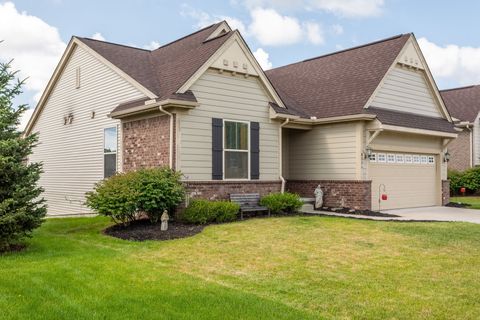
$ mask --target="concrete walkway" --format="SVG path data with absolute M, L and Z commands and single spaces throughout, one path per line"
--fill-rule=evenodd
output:
M 435 206 L 437 207 L 427 207 L 391 210 L 382 211 L 382 212 L 394 215 L 398 215 L 400 217 L 380 217 L 360 215 L 337 213 L 325 211 L 320 211 L 304 208 L 302 211 L 306 213 L 313 214 L 332 216 L 383 221 L 424 221 L 467 222 L 480 224 L 480 210 L 459 208 L 445 207 Z

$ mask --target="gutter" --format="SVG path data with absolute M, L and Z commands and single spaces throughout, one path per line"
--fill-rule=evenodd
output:
M 119 119 L 125 117 L 131 116 L 139 113 L 143 113 L 143 112 L 156 110 L 156 107 L 163 106 L 161 107 L 169 106 L 173 106 L 190 109 L 196 107 L 200 105 L 197 101 L 191 101 L 175 99 L 167 99 L 159 101 L 153 99 L 147 101 L 142 105 L 137 106 L 129 108 L 125 110 L 115 112 L 111 112 L 108 116 L 115 119 Z
M 281 182 L 281 193 L 284 193 L 285 191 L 286 180 L 283 176 L 283 133 L 282 128 L 289 123 L 290 119 L 291 118 L 288 118 L 280 125 L 279 130 L 279 146 L 280 150 L 279 155 L 279 167 L 280 175 L 279 175 Z
M 368 121 L 376 119 L 376 115 L 372 114 L 358 114 L 343 116 L 332 117 L 322 118 L 317 119 L 316 117 L 306 118 L 301 118 L 298 116 L 287 115 L 278 113 L 274 113 L 271 117 L 273 119 L 287 119 L 291 120 L 291 123 L 311 125 L 333 123 L 340 122 L 364 120 Z

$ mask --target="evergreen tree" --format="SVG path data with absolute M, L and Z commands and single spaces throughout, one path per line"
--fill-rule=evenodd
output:
M 41 163 L 28 163 L 27 159 L 38 140 L 37 134 L 33 134 L 26 137 L 17 129 L 22 115 L 27 109 L 27 105 L 21 105 L 16 108 L 13 107 L 13 99 L 20 94 L 23 81 L 18 80 L 15 72 L 11 70 L 10 63 L 0 63 L 0 252 L 8 249 L 24 237 L 29 235 L 36 228 L 40 226 L 46 213 L 45 201 L 41 196 L 43 189 L 36 185 L 42 171 Z

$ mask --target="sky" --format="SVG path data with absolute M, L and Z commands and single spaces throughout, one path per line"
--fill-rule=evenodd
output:
M 240 31 L 264 70 L 404 33 L 414 32 L 440 90 L 441 89 L 480 83 L 480 20 L 478 16 L 480 1 L 474 0 L 447 1 L 443 0 L 275 0 L 173 1 L 136 0 L 132 1 L 92 0 L 30 0 L 6 1 L 0 0 L 0 54 L 0 62 L 13 60 L 12 65 L 22 79 L 27 78 L 23 94 L 14 102 L 29 104 L 31 108 L 22 119 L 21 128 L 26 124 L 71 37 L 75 35 L 151 49 L 174 40 L 218 21 L 227 20 L 231 27 Z

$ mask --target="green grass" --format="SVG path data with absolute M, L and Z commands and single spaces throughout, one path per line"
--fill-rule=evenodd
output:
M 174 241 L 133 243 L 105 236 L 100 232 L 111 222 L 100 218 L 49 219 L 33 236 L 26 251 L 0 256 L 0 319 L 333 319 L 480 319 L 480 225 L 461 223 L 414 223 L 380 222 L 324 217 L 303 217 L 255 219 L 229 224 L 210 226 L 194 237 Z
M 476 209 L 480 209 L 480 197 L 451 197 L 450 200 L 451 202 L 464 203 L 470 204 L 471 205 L 467 208 Z

